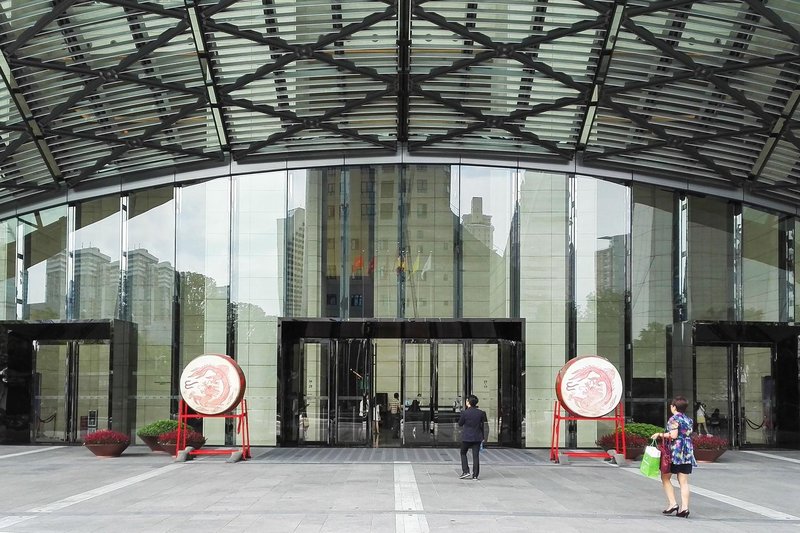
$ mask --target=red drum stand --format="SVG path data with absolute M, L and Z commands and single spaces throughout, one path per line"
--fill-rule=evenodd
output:
M 612 416 L 597 417 L 591 418 L 575 415 L 566 410 L 559 400 L 556 400 L 554 406 L 551 439 L 551 443 L 550 460 L 559 463 L 559 442 L 561 423 L 563 421 L 614 421 L 615 449 L 616 453 L 625 455 L 626 451 L 626 447 L 624 435 L 625 429 L 625 423 L 623 402 L 619 402 Z M 608 458 L 609 456 L 605 449 L 601 452 L 589 451 L 566 451 L 562 453 L 571 458 Z
M 250 449 L 249 423 L 246 399 L 242 399 L 236 412 L 231 412 L 213 415 L 195 413 L 191 415 L 188 411 L 188 407 L 181 397 L 179 402 L 178 427 L 176 453 L 186 448 L 186 436 L 187 420 L 192 419 L 215 418 L 230 418 L 238 420 L 236 433 L 241 435 L 241 445 L 242 459 L 246 459 L 251 458 Z M 236 448 L 202 448 L 197 450 L 193 450 L 188 453 L 191 455 L 229 455 L 240 450 Z

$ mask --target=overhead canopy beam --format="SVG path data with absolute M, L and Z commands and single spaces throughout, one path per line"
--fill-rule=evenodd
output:
M 230 140 L 229 130 L 225 122 L 222 111 L 221 95 L 212 66 L 213 64 L 209 51 L 210 47 L 206 39 L 203 23 L 204 17 L 196 0 L 185 0 L 186 8 L 194 44 L 206 92 L 206 99 L 209 104 L 216 132 L 220 150 L 227 151 L 230 147 Z
M 27 131 L 35 145 L 54 182 L 59 183 L 63 181 L 62 173 L 56 160 L 48 144 L 39 121 L 34 115 L 22 90 L 17 83 L 8 60 L 9 53 L 1 42 L 0 45 L 0 73 L 18 112 L 24 123 Z
M 794 115 L 800 101 L 800 84 L 795 88 L 780 114 L 772 126 L 768 136 L 754 164 L 749 173 L 748 178 L 751 181 L 757 181 L 766 165 L 775 148 L 788 129 L 791 119 Z
M 577 150 L 585 150 L 590 135 L 593 127 L 605 81 L 607 76 L 616 42 L 623 18 L 627 0 L 616 0 L 606 15 L 608 23 L 606 28 L 592 85 L 589 91 L 589 97 L 583 117 L 577 144 Z

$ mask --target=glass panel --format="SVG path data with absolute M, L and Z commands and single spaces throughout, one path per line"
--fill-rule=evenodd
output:
M 173 186 L 132 193 L 128 199 L 128 222 L 126 290 L 127 297 L 125 318 L 137 324 L 137 340 L 139 361 L 137 367 L 136 422 L 140 426 L 168 417 L 170 412 L 173 330 L 173 308 L 175 269 L 175 207 Z
M 252 416 L 265 420 L 276 419 L 277 377 L 277 318 L 283 315 L 284 267 L 294 263 L 294 254 L 284 256 L 285 243 L 287 180 L 286 172 L 237 176 L 233 181 L 234 192 L 233 235 L 231 297 L 235 337 L 235 357 L 242 368 L 248 381 L 248 409 Z M 250 439 L 265 444 L 274 444 L 276 437 L 274 424 L 257 424 L 250 428 Z
M 462 166 L 459 189 L 462 244 L 462 255 L 463 317 L 511 317 L 510 280 L 512 250 L 513 246 L 512 229 L 516 199 L 516 170 Z
M 23 226 L 24 244 L 23 283 L 22 291 L 23 303 L 22 319 L 29 320 L 66 319 L 66 287 L 67 255 L 66 249 L 67 227 L 67 206 L 58 207 L 21 216 L 20 221 Z
M 79 319 L 116 318 L 119 312 L 120 274 L 120 252 L 121 248 L 120 235 L 120 200 L 118 195 L 85 202 L 78 204 L 75 209 L 75 230 L 73 239 L 74 255 L 74 274 L 73 315 Z
M 321 316 L 346 318 L 348 310 L 347 298 L 343 298 L 342 289 L 343 277 L 349 274 L 345 269 L 344 265 L 349 262 L 351 242 L 343 232 L 349 212 L 345 210 L 346 200 L 342 198 L 343 176 L 343 169 L 339 167 L 307 170 L 308 174 L 309 207 L 313 205 L 315 210 L 319 213 L 319 230 L 321 235 L 319 243 L 322 247 L 319 256 L 321 263 L 323 299 Z
M 779 321 L 780 299 L 779 295 L 780 279 L 779 256 L 779 216 L 745 206 L 742 210 L 742 271 L 743 319 L 747 321 Z
M 298 442 L 312 442 L 329 443 L 329 417 L 330 401 L 328 388 L 329 342 L 319 343 L 307 342 L 302 345 L 301 379 L 298 384 L 301 393 L 295 408 L 293 399 L 292 412 L 296 412 L 300 415 L 295 427 L 292 419 L 288 425 L 290 432 L 296 431 L 298 435 Z
M 531 354 L 526 360 L 524 386 L 523 443 L 529 446 L 549 446 L 552 427 L 552 410 L 555 399 L 554 382 L 557 372 L 566 361 L 567 301 L 567 179 L 565 175 L 525 171 L 520 177 L 519 194 L 520 268 L 520 316 L 525 318 L 526 353 Z
M 77 343 L 78 369 L 76 386 L 76 410 L 78 422 L 77 431 L 77 441 L 81 443 L 86 434 L 111 427 L 111 413 L 109 413 L 109 393 L 111 389 L 110 376 L 110 343 Z
M 690 320 L 735 320 L 732 289 L 733 283 L 732 267 L 733 263 L 733 219 L 732 206 L 726 201 L 709 198 L 688 197 L 689 210 L 688 245 L 688 315 Z
M 68 419 L 69 414 L 67 408 L 68 344 L 63 343 L 36 343 L 34 391 L 34 417 L 35 429 L 33 439 L 34 443 L 63 442 L 67 441 Z
M 675 194 L 652 186 L 633 185 L 632 189 L 633 201 L 631 247 L 631 328 L 633 343 L 633 372 L 630 411 L 627 415 L 637 422 L 645 422 L 661 426 L 664 422 L 664 406 L 666 402 L 666 326 L 672 323 L 673 311 L 673 265 L 672 261 Z
M 457 423 L 461 412 L 465 408 L 464 385 L 464 360 L 463 345 L 459 343 L 438 343 L 438 349 L 436 373 L 436 408 L 434 414 L 434 420 L 436 424 L 436 440 L 437 444 L 455 445 L 460 443 L 461 433 Z
M 180 311 L 179 368 L 183 368 L 188 361 L 203 353 L 227 353 L 229 278 L 230 202 L 230 180 L 221 178 L 213 181 L 181 188 L 176 225 L 176 261 L 180 276 Z M 204 433 L 210 444 L 224 444 L 224 419 L 203 419 Z
M 800 320 L 800 220 L 795 220 L 793 225 L 794 227 L 794 246 L 792 252 L 793 252 L 794 272 L 794 286 L 790 288 L 794 290 L 794 320 Z
M 403 218 L 402 223 L 402 248 L 399 252 L 399 279 L 404 282 L 405 299 L 404 316 L 411 318 L 424 317 L 454 317 L 456 280 L 454 266 L 458 216 L 458 183 L 457 168 L 444 165 L 408 165 L 405 169 Z
M 367 444 L 369 436 L 368 419 L 365 412 L 364 402 L 368 400 L 369 394 L 369 387 L 367 367 L 370 355 L 370 346 L 367 339 L 348 339 L 340 341 L 335 341 L 337 362 L 336 367 L 336 408 L 334 424 L 336 439 L 335 443 L 339 445 L 349 445 L 362 446 Z
M 374 389 L 381 420 L 380 434 L 374 445 L 382 447 L 387 446 L 400 446 L 403 414 L 401 391 L 401 341 L 397 339 L 375 339 Z
M 696 399 L 694 405 L 699 402 L 705 405 L 706 415 L 706 429 L 713 435 L 729 438 L 730 402 L 729 392 L 728 347 L 719 347 L 697 346 L 695 350 L 696 356 L 695 373 Z M 696 408 L 693 416 L 696 416 Z
M 771 369 L 772 353 L 770 347 L 741 347 L 741 358 L 739 371 L 740 389 L 741 445 L 774 445 L 774 411 L 775 407 L 774 382 Z
M 480 344 L 474 343 L 472 349 L 472 393 L 479 398 L 479 407 L 487 413 L 489 428 L 488 443 L 497 443 L 500 435 L 500 425 L 502 417 L 499 407 L 500 387 L 499 356 L 498 344 Z
M 375 203 L 374 232 L 375 281 L 374 292 L 374 316 L 392 318 L 400 316 L 398 308 L 398 282 L 405 274 L 406 264 L 400 253 L 400 238 L 398 216 L 400 201 L 400 167 L 393 165 L 380 165 L 375 167 L 374 193 Z M 364 182 L 362 177 L 362 188 Z
M 575 182 L 575 288 L 577 355 L 600 355 L 608 359 L 624 375 L 625 336 L 626 249 L 629 230 L 628 214 L 629 210 L 628 187 L 590 178 L 576 177 Z M 578 422 L 578 446 L 594 446 L 597 436 L 594 422 Z
M 404 387 L 404 445 L 424 445 L 433 443 L 433 435 L 431 431 L 431 400 L 432 396 L 431 363 L 431 350 L 433 346 L 429 343 L 423 342 L 419 343 L 404 343 L 405 357 L 404 369 L 405 373 L 403 381 Z
M 324 289 L 321 283 L 323 279 L 323 266 L 322 253 L 333 253 L 335 240 L 327 241 L 324 235 L 328 212 L 322 210 L 319 186 L 319 170 L 315 171 L 298 170 L 289 172 L 288 195 L 288 206 L 286 226 L 286 316 L 319 317 L 323 307 Z M 338 301 L 332 302 L 334 306 L 338 305 Z M 335 293 L 333 298 L 339 298 Z
M 17 268 L 17 252 L 16 248 L 17 234 L 17 218 L 0 222 L 0 247 L 2 247 L 0 254 L 0 320 L 12 320 L 16 319 L 16 290 Z
M 346 227 L 345 241 L 349 243 L 347 250 L 348 259 L 346 264 L 348 292 L 348 316 L 355 318 L 374 317 L 374 287 L 376 259 L 374 255 L 375 247 L 375 194 L 376 168 L 372 166 L 364 166 L 347 169 L 347 193 L 349 207 Z
M 498 376 L 499 395 L 500 401 L 497 442 L 504 446 L 518 446 L 520 427 L 520 418 L 525 409 L 523 401 L 523 392 L 518 385 L 521 381 L 519 375 L 522 368 L 519 361 L 521 344 L 515 341 L 501 341 L 499 345 L 499 355 L 500 366 Z

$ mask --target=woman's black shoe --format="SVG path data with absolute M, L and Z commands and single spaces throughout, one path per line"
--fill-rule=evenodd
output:
M 689 509 L 684 509 L 686 510 L 680 511 L 676 514 L 676 517 L 679 517 L 688 518 L 688 517 L 690 513 Z
M 666 515 L 670 515 L 675 512 L 679 510 L 678 504 L 668 509 L 663 510 L 662 513 L 662 514 Z

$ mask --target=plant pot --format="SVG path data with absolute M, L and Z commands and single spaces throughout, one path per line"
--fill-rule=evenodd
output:
M 158 444 L 161 451 L 163 451 L 172 455 L 176 455 L 176 443 L 162 443 L 164 442 Z M 191 442 L 187 441 L 186 446 L 194 448 L 195 450 L 201 448 L 204 443 L 202 442 Z
M 119 457 L 128 446 L 128 443 L 111 443 L 109 444 L 86 444 L 85 447 L 89 449 L 94 454 L 99 457 Z
M 626 446 L 625 458 L 629 460 L 635 460 L 640 457 L 644 454 L 644 447 L 632 446 Z
M 149 447 L 151 451 L 160 452 L 166 451 L 158 444 L 158 436 L 139 436 L 140 439 Z
M 695 449 L 694 452 L 695 459 L 699 462 L 714 462 L 727 450 L 723 449 Z

